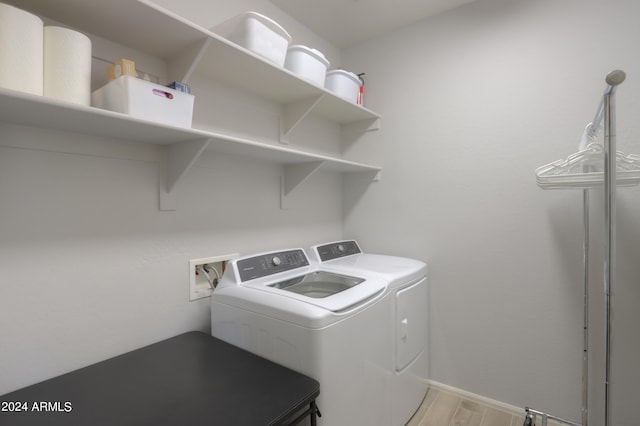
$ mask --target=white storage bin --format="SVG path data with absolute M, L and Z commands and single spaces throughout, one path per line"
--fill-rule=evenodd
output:
M 325 88 L 339 96 L 356 104 L 358 98 L 361 82 L 358 76 L 348 71 L 342 70 L 332 70 L 326 73 Z
M 177 91 L 163 86 L 130 76 L 122 76 L 111 81 L 101 88 L 93 92 L 91 98 L 92 106 L 117 112 L 128 114 L 135 117 L 175 126 L 184 127 L 191 127 L 192 121 L 194 99 L 193 95 Z
M 321 87 L 324 87 L 326 73 L 329 63 L 322 53 L 316 49 L 312 49 L 302 45 L 293 45 L 288 48 L 284 67 L 301 77 Z
M 237 44 L 271 61 L 280 66 L 284 65 L 286 55 L 288 46 L 291 41 L 290 35 L 277 23 L 271 19 L 258 13 L 249 11 L 237 16 L 222 24 L 214 28 L 213 30 Z

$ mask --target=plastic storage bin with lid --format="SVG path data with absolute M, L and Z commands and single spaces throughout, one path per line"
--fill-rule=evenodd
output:
M 261 14 L 252 11 L 248 11 L 232 18 L 212 28 L 212 31 L 249 50 L 267 59 L 280 66 L 284 65 L 288 45 L 291 41 L 291 37 L 283 27 L 273 20 Z
M 330 91 L 343 98 L 354 103 L 357 103 L 361 82 L 360 78 L 354 73 L 344 70 L 337 69 L 327 72 L 326 75 L 325 88 Z
M 324 87 L 326 71 L 330 63 L 321 52 L 315 49 L 300 45 L 291 45 L 288 49 L 284 67 L 301 77 L 321 87 Z

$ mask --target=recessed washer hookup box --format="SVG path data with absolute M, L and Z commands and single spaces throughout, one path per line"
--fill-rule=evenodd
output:
M 191 128 L 192 123 L 194 96 L 190 94 L 185 93 L 141 79 L 130 76 L 122 76 L 111 81 L 101 88 L 93 92 L 91 98 L 92 106 L 99 108 L 127 114 L 139 118 L 174 126 Z

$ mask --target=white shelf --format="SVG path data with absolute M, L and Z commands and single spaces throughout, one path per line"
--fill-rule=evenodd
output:
M 359 134 L 379 128 L 379 114 L 345 100 L 324 89 L 313 84 L 208 30 L 197 25 L 147 0 L 66 0 L 62 2 L 35 0 L 3 0 L 18 7 L 159 58 L 167 61 L 169 78 L 184 82 L 196 73 L 284 105 L 280 126 L 280 142 L 286 143 L 288 135 L 307 115 L 315 115 L 342 125 L 344 134 Z M 380 171 L 379 167 L 293 149 L 280 145 L 268 144 L 203 130 L 181 128 L 135 118 L 127 115 L 0 88 L 0 121 L 30 126 L 146 143 L 166 145 L 160 193 L 161 210 L 175 209 L 175 186 L 205 150 L 235 154 L 284 165 L 284 174 L 281 187 L 281 205 L 285 208 L 289 196 L 314 173 L 320 169 L 343 173 L 364 173 L 377 180 Z
M 157 5 L 149 0 L 111 0 L 107 2 L 94 0 L 68 0 L 63 3 L 38 0 L 4 0 L 33 13 L 53 19 L 80 30 L 85 31 L 150 54 L 167 61 L 171 79 L 187 82 L 193 73 L 202 74 L 221 82 L 285 105 L 296 105 L 321 98 L 313 107 L 311 113 L 337 123 L 347 124 L 365 121 L 372 123 L 367 130 L 375 129 L 380 116 L 374 112 L 339 97 L 330 92 L 307 81 L 211 31 Z
M 279 145 L 273 145 L 202 130 L 176 127 L 140 119 L 124 114 L 75 104 L 46 97 L 0 88 L 0 121 L 28 126 L 145 143 L 167 145 L 167 162 L 160 188 L 161 193 L 165 199 L 163 209 L 171 209 L 175 185 L 204 150 L 228 153 L 285 165 L 285 177 L 283 197 L 287 197 L 297 186 L 320 167 L 329 171 L 350 173 L 365 172 L 375 175 L 381 171 L 379 167 L 297 150 Z M 311 163 L 318 166 L 304 174 L 299 172 Z
M 258 95 L 264 98 L 286 105 L 288 110 L 304 108 L 295 114 L 301 118 L 311 113 L 341 124 L 349 124 L 363 121 L 376 122 L 380 119 L 379 115 L 361 106 L 348 101 L 325 89 L 300 78 L 292 72 L 269 61 L 209 30 L 196 25 L 148 0 L 137 0 L 149 8 L 147 15 L 160 28 L 170 20 L 172 25 L 179 22 L 194 33 L 190 36 L 184 35 L 185 39 L 196 39 L 183 47 L 179 53 L 168 57 L 171 79 L 188 82 L 193 73 L 203 74 L 213 79 Z M 282 132 L 284 137 L 298 122 L 289 120 Z

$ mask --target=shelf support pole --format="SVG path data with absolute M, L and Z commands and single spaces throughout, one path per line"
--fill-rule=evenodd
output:
M 603 97 L 604 119 L 604 185 L 605 207 L 605 249 L 604 272 L 605 310 L 605 380 L 604 389 L 605 395 L 604 426 L 612 425 L 612 402 L 611 398 L 612 370 L 611 366 L 612 340 L 613 298 L 616 273 L 616 192 L 617 179 L 616 144 L 615 85 L 612 84 Z M 609 75 L 606 82 L 609 83 Z
M 196 140 L 176 143 L 164 147 L 164 153 L 161 167 L 160 186 L 159 190 L 160 210 L 165 211 L 171 211 L 176 210 L 177 203 L 175 189 L 176 185 L 193 165 L 211 141 L 210 137 Z
M 324 96 L 324 94 L 320 94 L 319 96 L 293 103 L 285 105 L 283 113 L 280 119 L 280 143 L 284 144 L 288 144 L 288 135 L 318 104 Z
M 325 161 L 319 161 L 315 162 L 310 162 L 286 165 L 284 168 L 284 173 L 281 177 L 281 198 L 281 209 L 285 210 L 288 209 L 288 197 L 305 181 L 325 164 Z

